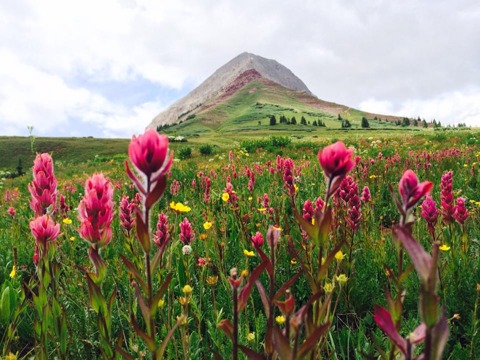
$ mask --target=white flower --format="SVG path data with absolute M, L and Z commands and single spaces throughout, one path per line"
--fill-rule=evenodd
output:
M 185 255 L 187 255 L 191 254 L 192 250 L 192 247 L 189 245 L 184 245 L 182 249 L 182 253 Z

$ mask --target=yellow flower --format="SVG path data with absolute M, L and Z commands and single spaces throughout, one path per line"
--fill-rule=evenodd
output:
M 189 206 L 183 205 L 183 204 L 179 202 L 180 203 L 171 202 L 170 204 L 170 208 L 175 211 L 181 213 L 187 212 L 191 211 L 191 208 Z
M 5 356 L 5 360 L 16 360 L 17 358 L 17 354 L 14 354 L 10 352 L 9 354 Z
M 14 278 L 16 276 L 16 272 L 17 270 L 15 264 L 12 268 L 12 270 L 9 276 L 11 277 L 9 278 Z
M 158 308 L 162 308 L 163 307 L 165 303 L 165 299 L 163 298 L 161 298 L 158 302 Z
M 218 281 L 218 276 L 208 276 L 206 280 L 207 284 L 212 286 L 216 284 Z
M 290 262 L 291 262 L 292 266 L 293 265 L 297 264 L 297 260 L 294 258 L 292 258 Z
M 183 293 L 188 296 L 189 295 L 191 294 L 193 290 L 191 286 L 187 284 L 187 286 L 186 284 L 183 288 Z
M 438 248 L 442 251 L 448 251 L 450 250 L 450 246 L 446 245 L 447 244 L 443 244 Z
M 252 201 L 253 199 L 252 195 L 251 197 L 250 195 L 248 198 L 248 201 Z
M 73 237 L 72 235 L 69 239 L 71 240 L 69 241 L 74 241 L 75 239 L 74 235 Z
M 260 208 L 256 210 L 259 210 L 257 211 L 263 213 L 268 209 L 264 208 Z
M 254 341 L 255 339 L 255 333 L 253 332 L 249 332 L 251 333 L 248 333 L 247 337 L 247 341 L 250 342 Z
M 204 241 L 205 240 L 207 239 L 207 235 L 205 233 L 201 233 L 203 234 L 200 234 L 199 239 Z
M 315 218 L 312 217 L 311 222 L 312 225 L 315 225 Z
M 245 278 L 248 277 L 249 273 L 250 272 L 246 269 L 245 269 L 241 271 L 241 277 Z
M 298 192 L 299 187 L 295 184 L 294 185 L 295 192 Z
M 227 193 L 223 193 L 222 195 L 222 199 L 225 203 L 226 202 L 229 200 L 229 194 Z
M 324 288 L 324 290 L 327 294 L 332 292 L 334 288 L 334 285 L 331 283 L 326 283 L 323 288 Z
M 188 303 L 188 299 L 185 297 L 179 297 L 179 299 L 178 300 L 180 305 L 182 305 L 182 306 L 187 304 Z
M 205 230 L 207 230 L 211 228 L 213 224 L 213 223 L 208 221 L 204 223 L 203 226 Z
M 344 285 L 348 280 L 348 278 L 345 274 L 341 274 L 337 276 L 336 275 L 336 280 L 340 285 Z
M 284 316 L 283 315 L 279 315 L 278 317 L 277 315 L 275 319 L 277 323 L 281 325 L 281 324 L 285 323 L 286 320 Z
M 335 254 L 335 259 L 340 262 L 341 261 L 344 259 L 344 255 L 342 251 L 341 250 L 339 251 Z
M 68 225 L 72 224 L 72 220 L 69 218 L 65 218 L 61 221 L 65 224 Z
M 244 255 L 246 255 L 248 257 L 253 257 L 255 255 L 254 251 L 249 251 L 246 249 L 243 250 Z

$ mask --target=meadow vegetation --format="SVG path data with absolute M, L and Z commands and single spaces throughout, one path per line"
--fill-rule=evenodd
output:
M 171 161 L 163 141 L 154 138 L 148 143 L 161 149 L 158 156 L 144 151 L 144 140 L 67 139 L 2 138 L 0 143 L 1 169 L 15 174 L 0 180 L 0 284 L 0 343 L 3 358 L 56 358 L 275 359 L 417 358 L 422 354 L 428 359 L 474 359 L 480 357 L 480 242 L 480 180 L 479 176 L 480 132 L 470 130 L 426 131 L 391 131 L 372 128 L 368 130 L 302 132 L 292 138 L 291 131 L 217 136 L 206 133 L 168 146 L 174 152 Z M 17 170 L 20 158 L 23 171 Z

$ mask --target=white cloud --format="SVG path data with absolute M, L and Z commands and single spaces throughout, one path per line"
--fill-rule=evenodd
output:
M 197 1 L 119 0 L 92 0 L 76 1 L 52 0 L 19 0 L 0 2 L 0 118 L 1 132 L 23 134 L 26 125 L 32 124 L 46 134 L 57 134 L 58 127 L 69 128 L 71 119 L 96 125 L 95 131 L 129 137 L 132 131 L 138 133 L 165 105 L 158 96 L 167 92 L 183 93 L 186 86 L 192 89 L 223 64 L 244 51 L 275 59 L 288 67 L 305 82 L 312 92 L 321 98 L 354 107 L 358 104 L 370 112 L 406 112 L 423 117 L 475 123 L 479 126 L 477 92 L 471 90 L 480 84 L 480 43 L 477 38 L 480 31 L 480 4 L 473 0 L 449 2 L 407 0 L 400 2 L 369 0 L 343 2 L 329 1 L 295 1 L 253 0 L 237 1 L 201 0 Z M 119 83 L 123 89 L 139 79 L 156 84 L 159 92 L 141 98 L 129 108 L 111 93 L 102 92 L 102 84 Z M 85 126 L 85 135 L 99 135 L 90 133 Z

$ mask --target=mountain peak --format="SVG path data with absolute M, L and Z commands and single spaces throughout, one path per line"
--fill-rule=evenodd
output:
M 187 116 L 210 100 L 219 97 L 224 98 L 233 93 L 232 89 L 238 89 L 238 84 L 244 85 L 250 81 L 261 77 L 280 85 L 288 89 L 303 92 L 309 95 L 312 94 L 305 84 L 287 68 L 274 60 L 265 58 L 248 52 L 243 52 L 218 69 L 201 84 L 187 95 L 173 104 L 168 108 L 153 119 L 148 128 L 155 128 L 160 125 L 173 124 L 181 121 Z

